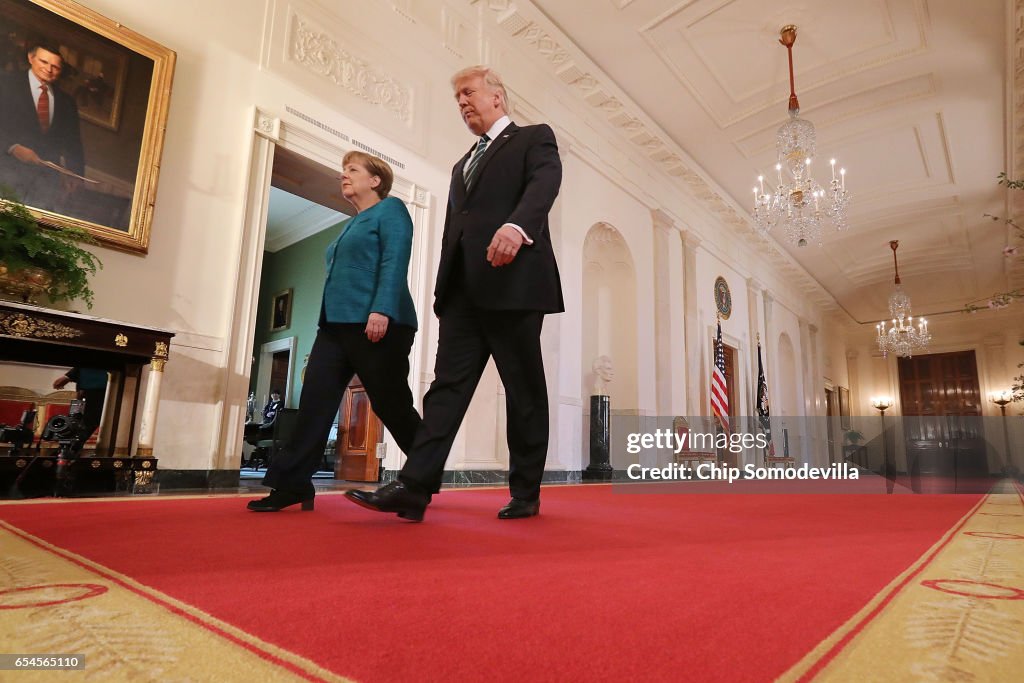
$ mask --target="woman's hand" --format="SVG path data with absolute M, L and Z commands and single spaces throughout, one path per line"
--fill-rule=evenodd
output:
M 385 336 L 388 326 L 389 320 L 387 316 L 379 313 L 373 312 L 369 316 L 365 332 L 370 341 L 376 343 Z

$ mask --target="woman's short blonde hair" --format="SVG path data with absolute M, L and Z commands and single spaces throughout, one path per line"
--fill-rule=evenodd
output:
M 483 65 L 475 65 L 461 70 L 452 76 L 451 83 L 453 90 L 457 90 L 457 84 L 465 79 L 477 77 L 482 77 L 486 85 L 498 93 L 502 110 L 505 114 L 509 114 L 511 110 L 511 103 L 507 91 L 499 74 L 490 67 Z
M 373 189 L 378 195 L 382 199 L 388 196 L 393 184 L 394 176 L 393 171 L 389 164 L 380 158 L 358 150 L 352 150 L 345 154 L 342 163 L 343 168 L 351 162 L 359 163 L 372 175 L 380 178 L 380 184 Z

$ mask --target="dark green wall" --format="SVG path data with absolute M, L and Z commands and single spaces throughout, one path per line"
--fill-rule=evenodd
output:
M 250 356 L 254 359 L 250 371 L 250 392 L 256 389 L 259 350 L 265 343 L 294 336 L 297 337 L 295 365 L 292 394 L 287 397 L 286 407 L 297 407 L 301 386 L 301 372 L 315 339 L 325 278 L 325 250 L 343 229 L 344 221 L 275 253 L 264 252 L 264 257 L 253 351 Z M 270 333 L 270 318 L 274 295 L 293 288 L 293 305 L 290 327 Z

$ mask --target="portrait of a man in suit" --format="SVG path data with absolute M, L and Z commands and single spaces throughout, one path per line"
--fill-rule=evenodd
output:
M 9 186 L 24 204 L 62 214 L 69 199 L 81 186 L 82 181 L 47 165 L 47 161 L 80 176 L 84 173 L 84 159 L 77 106 L 72 97 L 56 87 L 66 63 L 58 47 L 41 39 L 30 44 L 26 57 L 28 69 L 0 75 L 0 184 Z

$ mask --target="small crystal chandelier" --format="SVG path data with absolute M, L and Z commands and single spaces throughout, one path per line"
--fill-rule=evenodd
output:
M 823 217 L 828 216 L 838 231 L 847 228 L 847 207 L 850 197 L 845 188 L 845 169 L 840 167 L 837 178 L 836 159 L 830 161 L 832 177 L 827 190 L 821 187 L 810 174 L 810 167 L 815 154 L 816 138 L 814 124 L 799 117 L 799 105 L 795 90 L 792 49 L 796 39 L 796 26 L 788 25 L 781 29 L 779 42 L 787 48 L 791 91 L 788 108 L 790 119 L 778 129 L 776 141 L 778 185 L 766 191 L 764 176 L 758 176 L 759 186 L 753 189 L 755 199 L 753 214 L 758 229 L 766 233 L 779 224 L 783 226 L 786 238 L 800 247 L 812 242 L 820 245 Z M 784 166 L 789 178 L 783 179 Z
M 889 309 L 892 316 L 892 327 L 887 330 L 885 320 L 876 325 L 878 345 L 885 358 L 890 353 L 900 357 L 911 357 L 914 351 L 920 351 L 926 348 L 931 339 L 926 320 L 920 317 L 916 328 L 914 327 L 909 296 L 903 291 L 898 271 L 896 252 L 899 242 L 895 240 L 889 242 L 893 253 L 895 273 L 895 288 L 889 298 Z

